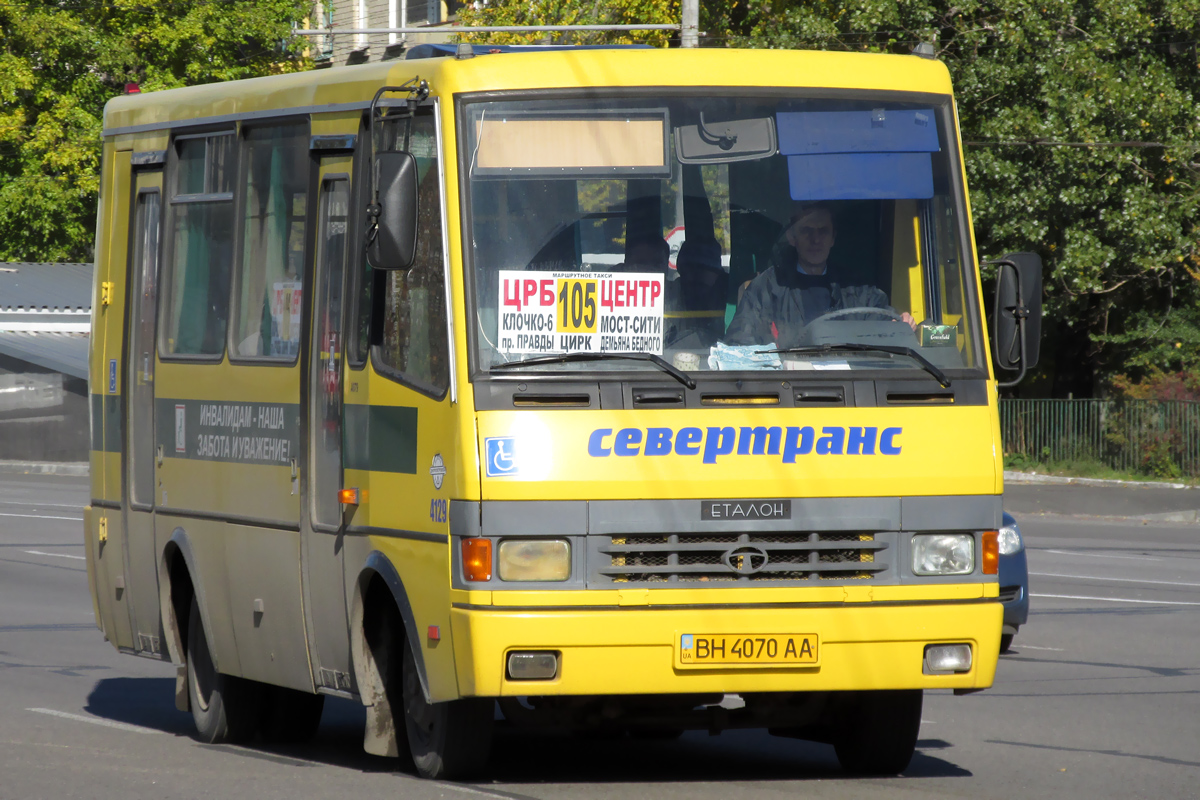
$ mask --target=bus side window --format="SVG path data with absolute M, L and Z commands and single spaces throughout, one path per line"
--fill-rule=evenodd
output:
M 433 117 L 428 115 L 414 118 L 408 147 L 417 160 L 419 178 L 417 251 L 415 263 L 410 270 L 388 272 L 385 284 L 383 338 L 378 357 L 384 370 L 428 393 L 439 395 L 449 386 L 449 347 L 446 318 L 440 187 L 439 183 L 437 143 Z
M 232 132 L 177 137 L 169 167 L 170 205 L 167 235 L 169 251 L 166 291 L 162 293 L 164 307 L 160 351 L 164 355 L 219 355 L 223 352 L 227 321 L 232 247 L 234 148 L 235 136 Z
M 290 361 L 299 353 L 309 166 L 307 123 L 251 129 L 244 137 L 245 181 L 242 208 L 242 248 L 232 356 Z

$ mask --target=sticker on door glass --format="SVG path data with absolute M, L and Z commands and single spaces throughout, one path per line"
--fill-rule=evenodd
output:
M 540 354 L 596 353 L 649 353 L 659 355 L 663 353 L 664 276 L 658 273 L 536 272 L 501 270 L 499 274 L 499 309 L 498 351 L 505 353 Z
M 270 355 L 275 356 L 294 356 L 299 352 L 300 322 L 302 299 L 302 284 L 298 281 L 281 281 L 273 283 L 270 305 L 271 319 L 271 344 Z

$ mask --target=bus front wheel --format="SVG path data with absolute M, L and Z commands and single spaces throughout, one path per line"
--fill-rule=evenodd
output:
M 411 754 L 418 773 L 424 778 L 439 779 L 462 779 L 477 776 L 486 764 L 489 755 L 494 714 L 494 701 L 489 699 L 469 698 L 439 703 L 427 703 L 421 684 L 412 650 L 406 643 L 402 668 L 402 690 L 405 726 Z
M 852 773 L 864 775 L 894 775 L 903 771 L 908 765 L 914 753 L 920 726 L 923 695 L 921 690 L 864 691 L 853 697 L 846 708 L 846 722 L 834 742 L 836 755 L 843 768 Z
M 261 700 L 258 684 L 218 672 L 212 658 L 197 601 L 193 597 L 190 610 L 187 637 L 187 678 L 191 709 L 199 740 L 208 743 L 243 742 L 253 738 L 257 731 Z

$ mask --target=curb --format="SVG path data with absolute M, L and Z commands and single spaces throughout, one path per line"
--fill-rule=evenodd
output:
M 1044 484 L 1077 485 L 1105 487 L 1174 489 L 1188 489 L 1199 488 L 1188 484 L 1150 481 L 1136 481 L 1112 479 L 1100 479 L 1043 475 L 1035 473 L 1028 473 L 1005 470 L 1003 474 L 1004 481 L 1019 484 Z
M 1200 510 L 1159 513 L 1131 516 L 1079 514 L 1060 513 L 1041 511 L 1032 511 L 1028 512 L 1016 511 L 1009 512 L 1016 518 L 1037 517 L 1052 520 L 1056 519 L 1091 520 L 1099 522 L 1154 523 L 1169 523 L 1192 524 L 1200 523 Z
M 89 464 L 85 462 L 36 462 L 0 460 L 0 474 L 54 475 L 65 476 L 86 477 L 89 473 Z
M 1193 510 L 1191 511 L 1183 511 L 1162 513 L 1143 515 L 1140 519 L 1148 521 L 1159 522 L 1168 522 L 1195 523 L 1200 522 L 1200 510 Z

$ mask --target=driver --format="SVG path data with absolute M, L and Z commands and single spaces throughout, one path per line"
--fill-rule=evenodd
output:
M 778 262 L 748 283 L 724 338 L 725 343 L 735 345 L 772 344 L 782 347 L 795 346 L 802 327 L 824 314 L 837 310 L 859 307 L 877 308 L 894 315 L 915 329 L 916 322 L 908 312 L 898 313 L 890 306 L 887 295 L 877 287 L 869 285 L 842 286 L 829 276 L 827 260 L 837 238 L 831 211 L 826 205 L 812 204 L 798 208 L 793 214 L 784 234 L 787 243 Z

